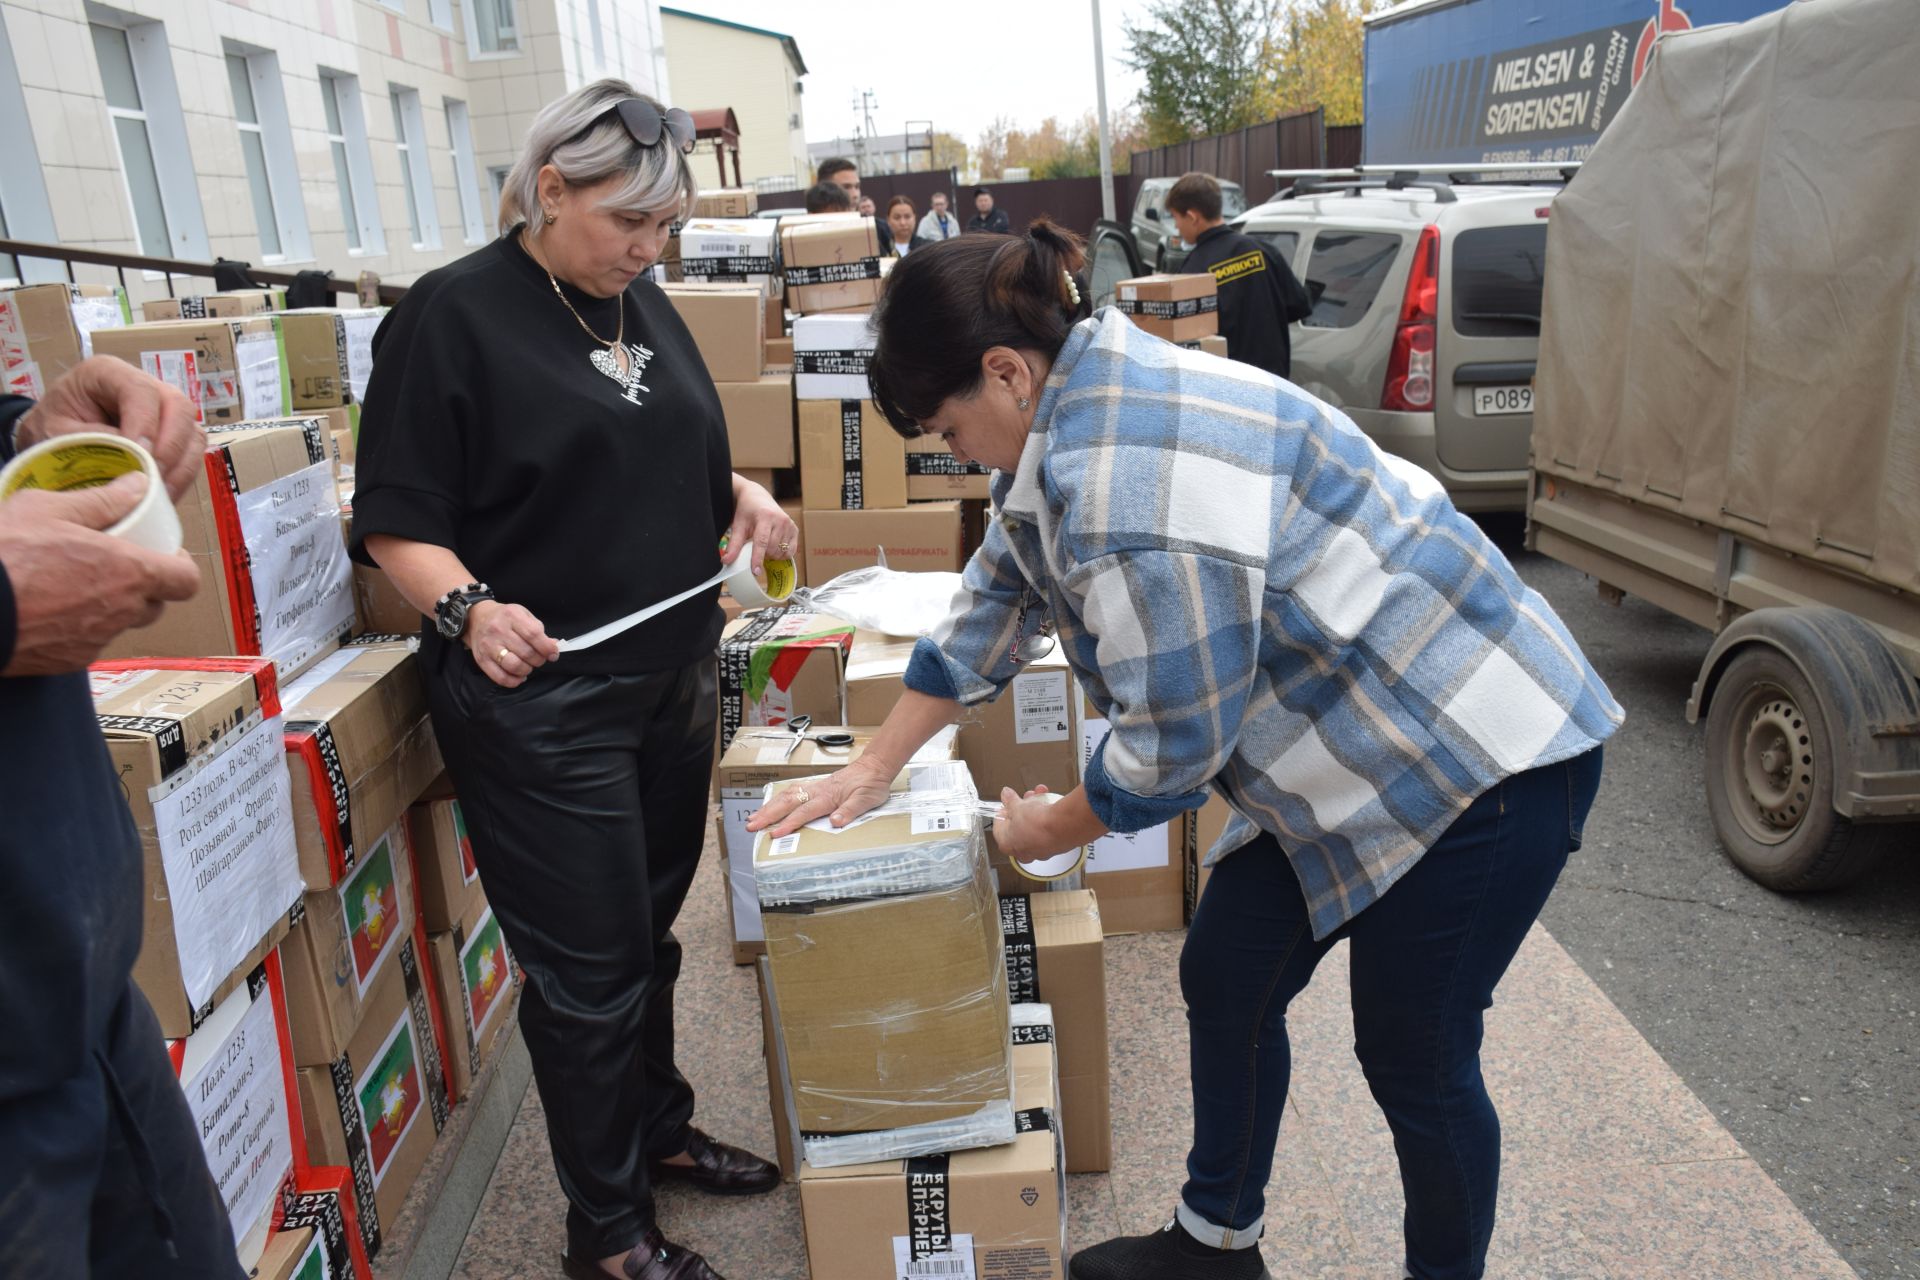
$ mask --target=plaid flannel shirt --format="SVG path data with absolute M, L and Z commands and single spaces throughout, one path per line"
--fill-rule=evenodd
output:
M 948 620 L 914 651 L 907 686 L 969 704 L 995 698 L 1017 671 L 1011 650 L 1049 614 L 1090 700 L 1112 726 L 1086 766 L 1084 784 L 1094 811 L 1112 831 L 1141 830 L 1198 808 L 1217 787 L 1237 813 L 1206 859 L 1210 865 L 1266 830 L 1287 850 L 1320 938 L 1381 896 L 1479 795 L 1507 776 L 1585 753 L 1611 735 L 1625 716 L 1557 616 L 1424 470 L 1380 451 L 1342 414 L 1260 369 L 1178 348 L 1106 309 L 1076 327 L 1051 370 L 1017 469 L 993 477 L 996 518 L 965 571 Z

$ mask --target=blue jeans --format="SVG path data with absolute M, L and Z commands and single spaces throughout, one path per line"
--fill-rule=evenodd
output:
M 1393 1133 L 1405 1199 L 1406 1266 L 1418 1280 L 1479 1280 L 1495 1220 L 1501 1129 L 1479 1069 L 1484 1010 L 1579 838 L 1598 787 L 1602 752 L 1597 748 L 1579 757 L 1508 778 L 1477 799 L 1399 882 L 1335 933 L 1315 941 L 1298 881 L 1274 836 L 1265 834 L 1220 862 L 1196 912 L 1181 959 L 1181 986 L 1188 1008 L 1195 1121 L 1181 1219 L 1215 1244 L 1239 1244 L 1258 1235 L 1291 1070 L 1285 1012 L 1334 943 L 1349 938 L 1356 1057 Z

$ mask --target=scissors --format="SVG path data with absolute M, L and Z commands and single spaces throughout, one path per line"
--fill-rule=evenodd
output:
M 806 713 L 790 719 L 785 726 L 793 736 L 789 742 L 783 762 L 790 760 L 801 741 L 812 741 L 826 751 L 850 751 L 855 744 L 855 738 L 852 733 L 840 730 L 812 732 L 812 717 Z

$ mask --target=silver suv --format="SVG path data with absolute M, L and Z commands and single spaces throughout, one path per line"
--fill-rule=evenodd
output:
M 1131 215 L 1130 228 L 1142 266 L 1155 272 L 1177 272 L 1191 248 L 1179 239 L 1166 203 L 1167 194 L 1178 179 L 1171 177 L 1144 179 L 1139 186 Z M 1246 209 L 1244 192 L 1237 183 L 1220 179 L 1223 217 L 1230 220 Z
M 1313 312 L 1291 329 L 1291 370 L 1294 383 L 1343 411 L 1381 447 L 1418 464 L 1439 479 L 1457 506 L 1468 512 L 1524 511 L 1549 207 L 1557 186 L 1499 185 L 1378 174 L 1361 177 L 1301 179 L 1286 194 L 1236 220 L 1243 230 L 1285 255 L 1313 299 Z

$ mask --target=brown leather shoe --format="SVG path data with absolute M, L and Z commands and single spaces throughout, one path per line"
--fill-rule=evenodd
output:
M 621 1262 L 621 1274 L 631 1280 L 725 1280 L 700 1255 L 668 1242 L 656 1228 L 648 1232 Z M 605 1280 L 606 1275 L 593 1259 L 579 1260 L 563 1253 L 563 1273 L 571 1280 Z
M 694 1162 L 690 1165 L 678 1165 L 655 1161 L 649 1166 L 654 1181 L 675 1180 L 687 1183 L 702 1191 L 720 1195 L 754 1195 L 771 1191 L 780 1184 L 780 1171 L 776 1165 L 742 1149 L 716 1141 L 699 1129 L 689 1129 L 687 1153 Z

